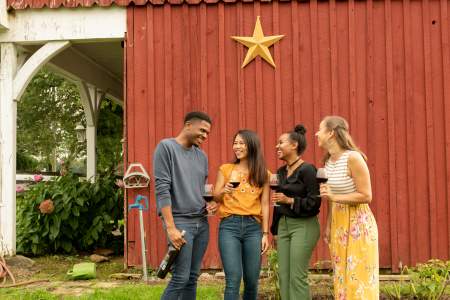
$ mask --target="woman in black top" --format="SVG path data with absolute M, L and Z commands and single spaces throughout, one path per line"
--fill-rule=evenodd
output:
M 277 247 L 279 263 L 279 275 L 281 296 L 282 300 L 311 299 L 308 282 L 308 269 L 311 256 L 320 235 L 320 228 L 317 216 L 319 212 L 321 202 L 319 189 L 319 185 L 316 180 L 316 169 L 313 165 L 303 161 L 301 156 L 306 148 L 305 127 L 298 124 L 293 131 L 281 135 L 276 147 L 278 158 L 287 163 L 277 171 L 279 186 L 271 199 L 280 206 L 275 206 L 271 233 L 277 237 Z

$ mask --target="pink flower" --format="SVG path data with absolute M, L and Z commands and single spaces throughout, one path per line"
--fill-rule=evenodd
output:
M 25 190 L 23 186 L 24 185 L 17 185 L 16 188 L 16 193 L 21 193 L 25 191 Z
M 350 233 L 353 238 L 354 240 L 355 238 L 355 240 L 359 238 L 361 234 L 359 227 L 360 226 L 358 226 L 354 224 L 353 223 L 350 229 Z
M 54 210 L 53 200 L 47 199 L 42 202 L 41 202 L 39 206 L 39 210 L 40 210 L 42 214 L 51 214 Z
M 360 214 L 359 216 L 358 214 L 357 221 L 358 223 L 363 224 L 367 223 L 368 221 L 368 215 L 366 214 Z
M 338 299 L 341 300 L 345 300 L 346 298 L 345 291 L 341 289 L 340 291 L 339 289 L 338 295 Z
M 37 174 L 33 176 L 33 178 L 35 182 L 39 182 L 43 180 L 43 176 L 39 174 Z
M 340 263 L 341 259 L 340 261 L 340 256 L 336 255 L 333 256 L 333 261 L 335 265 Z
M 346 245 L 348 240 L 348 233 L 346 232 L 344 232 L 340 234 L 338 238 L 339 241 L 341 245 Z

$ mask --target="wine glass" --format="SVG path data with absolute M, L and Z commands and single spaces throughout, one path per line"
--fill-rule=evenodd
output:
M 269 183 L 270 189 L 274 191 L 274 192 L 278 192 L 279 185 L 279 181 L 278 176 L 277 174 L 271 174 L 269 179 Z M 275 203 L 273 203 L 273 206 L 279 206 L 279 204 Z
M 329 180 L 328 179 L 327 173 L 325 168 L 318 168 L 317 171 L 316 176 L 316 180 L 319 184 L 324 183 L 325 183 Z
M 320 184 L 325 183 L 329 180 L 328 179 L 327 173 L 325 168 L 318 168 L 317 170 L 316 177 L 316 181 Z M 321 197 L 319 194 L 317 197 Z
M 205 184 L 204 189 L 203 197 L 206 202 L 210 202 L 212 201 L 214 197 L 213 194 L 214 188 L 213 184 Z M 208 216 L 212 216 L 214 215 L 209 212 L 208 211 Z
M 240 179 L 239 172 L 235 170 L 233 170 L 230 175 L 230 178 L 229 183 L 234 187 L 232 188 L 237 188 L 240 184 Z

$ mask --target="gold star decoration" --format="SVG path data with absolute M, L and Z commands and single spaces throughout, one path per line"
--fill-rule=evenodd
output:
M 257 18 L 253 34 L 253 36 L 249 37 L 244 37 L 232 36 L 231 38 L 249 48 L 243 63 L 241 67 L 243 68 L 255 58 L 258 56 L 262 57 L 263 59 L 275 68 L 275 64 L 273 60 L 270 52 L 269 47 L 284 37 L 284 35 L 264 36 L 262 28 L 260 21 L 260 16 L 257 16 Z

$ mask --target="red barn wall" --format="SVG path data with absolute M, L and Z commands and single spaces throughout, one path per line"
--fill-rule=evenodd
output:
M 151 175 L 152 155 L 158 140 L 176 135 L 181 130 L 184 113 L 193 110 L 204 110 L 212 116 L 214 123 L 209 140 L 204 147 L 210 162 L 210 181 L 214 182 L 219 165 L 232 159 L 231 147 L 233 134 L 242 127 L 257 130 L 263 142 L 265 155 L 271 170 L 279 166 L 274 149 L 278 136 L 298 123 L 306 124 L 309 144 L 304 158 L 319 165 L 322 153 L 315 143 L 314 134 L 323 116 L 331 114 L 342 115 L 349 120 L 352 134 L 368 156 L 374 194 L 371 206 L 379 225 L 380 266 L 396 269 L 399 263 L 410 265 L 432 258 L 448 259 L 450 250 L 449 193 L 450 187 L 450 48 L 449 1 L 352 1 L 268 2 L 197 4 L 128 6 L 128 29 L 126 47 L 126 130 L 127 162 L 141 162 Z M 265 35 L 285 34 L 284 38 L 271 49 L 276 65 L 276 70 L 258 58 L 244 69 L 240 67 L 247 51 L 245 47 L 231 40 L 230 36 L 250 36 L 253 32 L 256 16 L 260 16 Z M 150 209 L 145 215 L 149 265 L 156 267 L 166 250 L 165 235 L 157 216 L 153 187 L 140 193 L 150 194 Z M 140 264 L 139 226 L 137 212 L 128 214 L 126 255 L 128 265 Z M 219 268 L 220 264 L 217 242 L 218 220 L 210 217 L 211 237 L 203 268 Z M 324 242 L 320 241 L 314 254 L 313 261 L 329 259 Z M 325 222 L 326 208 L 324 204 L 320 216 L 321 224 Z M 128 203 L 132 202 L 137 191 L 128 192 Z

